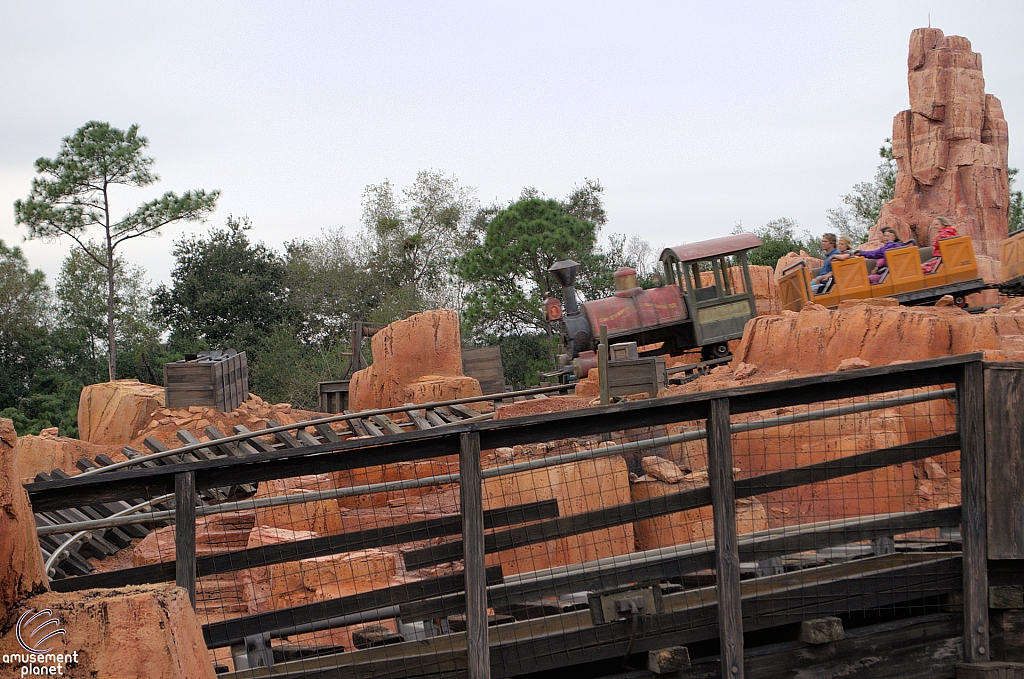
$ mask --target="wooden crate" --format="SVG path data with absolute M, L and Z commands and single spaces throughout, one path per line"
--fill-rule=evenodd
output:
M 331 414 L 343 413 L 349 407 L 349 390 L 350 380 L 337 380 L 333 381 L 318 382 L 318 392 L 319 412 Z
M 610 361 L 608 365 L 609 396 L 625 396 L 647 392 L 651 398 L 656 397 L 659 390 L 667 385 L 667 373 L 665 357 L 653 357 Z
M 195 358 L 164 364 L 165 402 L 167 408 L 184 408 L 190 406 L 215 407 L 222 412 L 234 410 L 240 403 L 248 398 L 248 375 L 246 352 L 237 353 L 229 350 L 223 353 L 199 354 Z
M 486 395 L 505 392 L 503 369 L 499 347 L 493 346 L 468 349 L 462 351 L 463 372 L 466 376 L 473 377 L 480 382 L 482 393 Z

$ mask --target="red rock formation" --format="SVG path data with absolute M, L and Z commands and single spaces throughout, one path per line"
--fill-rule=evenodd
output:
M 872 366 L 886 365 L 896 360 L 921 360 L 980 351 L 998 352 L 986 357 L 995 360 L 1018 360 L 1024 357 L 1024 315 L 1011 310 L 993 310 L 983 315 L 973 315 L 954 307 L 902 307 L 894 305 L 895 300 L 884 299 L 847 301 L 831 311 L 817 304 L 807 304 L 800 313 L 786 312 L 781 316 L 754 318 L 748 324 L 732 365 L 743 363 L 753 364 L 768 377 L 784 370 L 793 373 L 811 374 L 834 372 L 845 359 L 860 358 Z
M 48 582 L 43 567 L 43 561 L 35 531 L 35 522 L 26 491 L 22 488 L 18 471 L 17 437 L 12 421 L 8 419 L 0 419 L 0 627 L 5 623 L 20 599 L 31 594 L 45 591 Z
M 128 587 L 114 590 L 86 590 L 67 593 L 50 592 L 26 599 L 19 609 L 51 610 L 60 622 L 65 635 L 51 638 L 55 645 L 51 653 L 69 654 L 77 651 L 77 663 L 63 665 L 62 676 L 72 679 L 138 679 L 215 679 L 215 673 L 204 640 L 200 623 L 184 589 L 165 584 Z M 11 626 L 0 639 L 0 654 L 24 653 Z M 21 663 L 0 664 L 2 676 L 20 677 Z
M 398 406 L 408 402 L 419 403 L 481 395 L 479 381 L 463 375 L 462 368 L 460 332 L 458 314 L 451 310 L 432 310 L 392 323 L 372 337 L 371 344 L 374 361 L 370 367 L 355 373 L 350 384 L 350 401 L 352 410 L 358 410 Z
M 101 444 L 127 444 L 141 432 L 157 409 L 164 406 L 164 391 L 162 387 L 141 383 L 136 379 L 93 384 L 85 387 L 80 396 L 78 419 L 79 436 L 81 440 Z
M 75 464 L 83 457 L 92 459 L 98 454 L 108 454 L 115 462 L 126 459 L 120 451 L 120 446 L 93 444 L 82 440 L 57 436 L 58 428 L 43 429 L 39 436 L 21 436 L 18 441 L 19 478 L 28 479 L 41 472 L 47 473 L 54 469 L 60 469 L 72 476 L 81 472 Z
M 1000 242 L 1007 237 L 1009 193 L 1007 170 L 1008 132 L 1000 101 L 986 93 L 980 54 L 973 52 L 969 40 L 959 36 L 944 36 L 940 29 L 920 28 L 911 33 L 908 62 L 908 80 L 911 108 L 896 115 L 893 127 L 893 154 L 898 166 L 895 198 L 883 206 L 879 222 L 871 229 L 870 240 L 881 241 L 879 228 L 890 225 L 905 239 L 913 237 L 922 245 L 931 245 L 937 231 L 932 222 L 937 215 L 949 218 L 962 234 L 972 236 L 976 254 L 1000 257 Z

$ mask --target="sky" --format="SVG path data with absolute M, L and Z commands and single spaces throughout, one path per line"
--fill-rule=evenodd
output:
M 587 178 L 601 181 L 609 221 L 604 233 L 637 234 L 659 248 L 728 234 L 739 221 L 749 230 L 783 216 L 816 234 L 826 228 L 826 215 L 857 182 L 871 180 L 894 115 L 909 106 L 905 62 L 911 29 L 929 25 L 969 38 L 982 57 L 987 92 L 1001 98 L 1010 130 L 1010 166 L 1024 166 L 1024 151 L 1014 143 L 1017 120 L 1024 121 L 1024 2 L 945 1 L 767 2 L 343 2 L 94 2 L 0 3 L 0 241 L 22 247 L 32 267 L 43 269 L 52 284 L 73 242 L 22 241 L 27 230 L 14 224 L 13 201 L 28 196 L 36 158 L 56 156 L 61 139 L 92 119 L 123 128 L 138 123 L 161 182 L 113 195 L 119 215 L 168 190 L 221 189 L 219 207 L 207 224 L 171 224 L 159 238 L 131 240 L 122 247 L 125 258 L 144 267 L 154 283 L 169 282 L 175 240 L 245 214 L 253 223 L 252 237 L 280 250 L 285 242 L 341 227 L 351 235 L 359 228 L 364 187 L 389 179 L 398 189 L 412 183 L 418 170 L 437 169 L 454 175 L 485 204 L 509 202 L 529 185 L 552 197 L 563 197 Z

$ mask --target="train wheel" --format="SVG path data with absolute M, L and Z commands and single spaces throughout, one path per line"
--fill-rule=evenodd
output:
M 967 309 L 967 298 L 962 295 L 956 295 L 953 299 L 953 303 L 962 309 Z
M 719 343 L 721 344 L 710 345 L 702 347 L 702 359 L 705 361 L 723 358 L 729 355 L 729 350 L 728 345 L 724 343 Z

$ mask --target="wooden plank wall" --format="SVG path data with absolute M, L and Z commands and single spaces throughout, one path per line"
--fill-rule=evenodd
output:
M 499 346 L 467 349 L 462 351 L 463 373 L 467 376 L 477 379 L 480 383 L 483 395 L 504 392 L 504 381 L 503 368 Z

